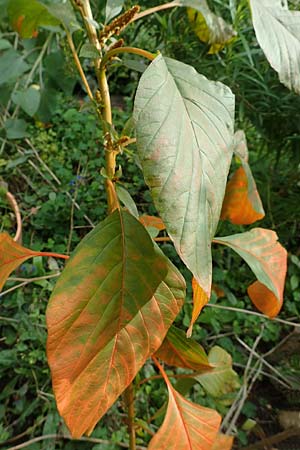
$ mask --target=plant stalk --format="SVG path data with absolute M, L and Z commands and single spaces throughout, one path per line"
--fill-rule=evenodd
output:
M 112 181 L 115 174 L 116 164 L 116 152 L 114 151 L 108 145 L 105 149 L 106 171 L 107 177 L 108 177 L 105 181 L 107 196 L 108 206 L 108 210 L 110 214 L 119 207 L 113 181 Z M 110 136 L 110 131 L 109 126 L 112 125 L 112 116 L 111 103 L 108 84 L 107 82 L 106 71 L 105 67 L 100 69 L 98 73 L 98 79 L 99 87 L 101 95 L 101 99 L 103 107 L 102 115 L 103 121 L 103 128 L 105 139 Z
M 150 60 L 154 60 L 157 55 L 142 49 L 134 47 L 118 47 L 107 52 L 104 56 L 102 60 L 101 65 L 100 67 L 104 67 L 109 59 L 119 53 L 130 53 L 139 55 Z
M 157 12 L 160 11 L 175 7 L 180 6 L 182 6 L 181 2 L 179 1 L 174 0 L 174 1 L 153 7 L 145 10 L 135 16 L 131 21 L 132 22 L 133 22 L 142 18 L 146 16 Z
M 127 408 L 128 424 L 129 442 L 129 446 L 130 450 L 136 450 L 136 434 L 134 422 L 135 415 L 134 406 L 134 390 L 133 383 L 130 383 L 130 384 L 124 392 L 123 398 Z
M 75 47 L 72 37 L 69 31 L 65 29 L 69 46 L 71 50 L 73 57 L 75 63 L 86 90 L 89 97 L 91 101 L 95 101 L 91 90 L 82 67 Z

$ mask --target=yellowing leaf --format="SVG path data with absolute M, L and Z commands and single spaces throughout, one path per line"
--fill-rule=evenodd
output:
M 47 349 L 48 360 L 52 375 L 53 387 L 58 409 L 74 437 L 79 437 L 85 433 L 90 434 L 97 422 L 106 412 L 134 378 L 148 357 L 152 355 L 160 346 L 168 330 L 181 308 L 185 293 L 185 282 L 181 275 L 152 240 L 142 224 L 128 212 L 116 210 L 86 236 L 78 246 L 67 265 L 54 289 L 49 302 L 46 316 L 48 332 Z
M 238 253 L 247 263 L 253 271 L 259 282 L 265 286 L 274 296 L 266 295 L 268 291 L 262 289 L 260 285 L 256 284 L 250 287 L 249 295 L 251 299 L 254 299 L 254 304 L 264 313 L 272 317 L 278 313 L 282 305 L 285 280 L 287 268 L 287 252 L 278 242 L 276 233 L 270 230 L 259 228 L 254 228 L 251 231 L 216 239 L 213 241 L 230 247 Z M 277 301 L 277 307 L 273 302 Z
M 210 351 L 208 355 L 208 359 L 213 369 L 209 372 L 197 375 L 195 378 L 210 395 L 214 397 L 222 397 L 222 396 L 235 391 L 240 385 L 238 375 L 232 368 L 232 359 L 230 355 L 220 347 L 214 346 Z
M 221 420 L 220 415 L 214 410 L 200 406 L 187 400 L 176 391 L 172 386 L 160 364 L 157 363 L 168 387 L 169 397 L 167 412 L 163 424 L 157 433 L 150 442 L 148 450 L 168 450 L 172 449 L 181 450 L 211 450 L 217 435 Z
M 26 38 L 36 37 L 38 27 L 43 26 L 57 26 L 59 23 L 59 21 L 49 13 L 46 6 L 36 0 L 9 0 L 8 5 L 8 15 L 13 27 L 17 30 L 21 37 Z
M 249 296 L 252 301 L 258 310 L 267 315 L 268 317 L 273 318 L 277 316 L 282 306 L 283 300 L 283 296 L 278 300 L 274 293 L 270 290 L 263 284 L 258 281 L 256 281 L 250 285 L 247 290 Z
M 242 225 L 251 224 L 258 220 L 262 219 L 265 215 L 261 200 L 257 190 L 255 181 L 252 175 L 250 167 L 248 163 L 248 151 L 245 133 L 241 130 L 238 130 L 234 136 L 234 152 L 241 162 L 243 167 L 239 167 L 227 184 L 225 195 L 222 206 L 221 219 L 229 219 L 233 224 Z
M 193 325 L 197 319 L 203 307 L 207 304 L 209 300 L 207 295 L 194 277 L 192 278 L 193 300 L 193 307 L 192 316 L 189 328 L 187 332 L 187 337 L 190 337 L 192 334 Z
M 165 226 L 161 218 L 153 216 L 147 215 L 143 215 L 139 217 L 140 222 L 145 226 L 143 227 L 152 227 L 157 229 L 160 231 L 165 230 L 166 227 Z
M 202 346 L 192 339 L 188 339 L 183 331 L 172 325 L 169 330 L 161 346 L 158 350 L 155 355 L 168 364 L 174 366 L 192 369 L 196 371 L 204 370 L 208 370 L 211 368 L 206 354 Z
M 251 224 L 258 220 L 262 219 L 264 216 L 264 212 L 259 207 L 259 211 L 255 210 L 254 205 L 259 203 L 261 204 L 254 180 L 251 184 L 252 189 L 249 189 L 249 181 L 245 169 L 241 166 L 236 171 L 228 183 L 227 183 L 225 195 L 222 208 L 221 217 L 222 220 L 228 219 L 230 221 L 234 224 L 241 225 Z
M 217 439 L 216 439 L 212 448 L 212 450 L 231 450 L 233 443 L 234 438 L 231 436 L 220 433 L 220 434 L 217 435 Z
M 213 54 L 217 53 L 224 48 L 225 45 L 232 41 L 236 34 L 231 25 L 224 21 L 223 18 L 216 15 L 210 10 L 206 2 L 202 0 L 197 9 L 189 8 L 187 10 L 188 18 L 192 25 L 193 30 L 202 42 L 210 44 L 209 54 Z M 187 1 L 185 2 L 187 6 L 195 4 L 196 8 L 196 1 Z
M 3 287 L 7 279 L 12 272 L 20 265 L 28 259 L 32 257 L 39 256 L 50 256 L 67 259 L 70 258 L 66 255 L 62 255 L 53 253 L 43 252 L 39 252 L 28 249 L 22 246 L 13 240 L 8 234 L 4 233 L 0 233 L 0 292 Z

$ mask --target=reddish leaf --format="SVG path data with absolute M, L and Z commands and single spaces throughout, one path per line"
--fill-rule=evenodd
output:
M 52 294 L 47 311 L 48 338 L 47 347 L 48 359 L 52 374 L 53 386 L 58 408 L 73 436 L 77 438 L 84 433 L 91 433 L 96 423 L 105 413 L 133 379 L 148 357 L 159 348 L 171 324 L 180 310 L 183 301 L 185 288 L 184 280 L 178 271 L 162 253 L 141 224 L 129 212 L 116 210 L 84 238 L 77 248 L 62 274 Z
M 285 279 L 287 268 L 287 252 L 277 241 L 277 235 L 273 231 L 260 228 L 255 228 L 250 231 L 221 238 L 214 239 L 214 242 L 220 243 L 229 246 L 239 254 L 248 264 L 253 271 L 260 283 L 250 286 L 249 295 L 257 307 L 268 316 L 273 317 L 279 312 L 283 301 L 283 295 Z M 260 288 L 260 284 L 263 284 L 268 290 Z
M 160 364 L 155 360 L 161 372 L 168 387 L 169 397 L 168 409 L 163 423 L 160 429 L 150 442 L 148 450 L 168 450 L 172 449 L 181 450 L 211 450 L 217 435 L 221 420 L 220 415 L 214 410 L 200 406 L 187 400 L 176 391 L 172 386 Z
M 192 281 L 193 297 L 193 307 L 192 316 L 189 328 L 187 332 L 187 337 L 190 337 L 192 333 L 193 325 L 197 319 L 203 307 L 207 304 L 209 300 L 207 295 L 194 277 L 193 277 Z
M 70 258 L 66 255 L 62 255 L 53 253 L 43 252 L 39 252 L 28 249 L 22 246 L 13 240 L 8 234 L 4 233 L 0 233 L 0 292 L 3 287 L 9 276 L 16 268 L 28 259 L 32 257 L 39 256 L 49 256 L 67 259 Z
M 282 306 L 283 300 L 283 294 L 278 302 L 278 300 L 272 291 L 271 291 L 263 284 L 258 281 L 256 281 L 250 285 L 247 290 L 249 296 L 252 301 L 258 310 L 262 312 L 271 318 L 277 316 Z
M 251 224 L 258 220 L 262 219 L 265 215 L 261 205 L 261 201 L 255 183 L 250 171 L 247 175 L 245 168 L 240 166 L 227 184 L 225 195 L 222 208 L 221 217 L 222 220 L 228 219 L 230 221 L 234 224 L 241 225 Z
M 212 367 L 209 363 L 208 358 L 202 346 L 195 341 L 186 337 L 185 333 L 174 326 L 171 326 L 161 346 L 156 353 L 156 356 L 170 365 L 192 369 L 198 371 L 211 369 Z
M 255 181 L 252 175 L 250 167 L 248 163 L 248 151 L 246 137 L 242 130 L 238 130 L 234 136 L 234 152 L 242 163 L 242 167 L 239 167 L 227 184 L 221 215 L 222 220 L 229 219 L 232 223 L 244 225 L 250 224 L 264 217 L 265 214 L 260 197 L 257 190 Z
M 218 286 L 217 284 L 213 283 L 212 284 L 212 291 L 216 294 L 217 298 L 221 298 L 225 297 L 225 293 L 223 289 Z
M 157 229 L 160 231 L 164 230 L 166 228 L 161 218 L 153 216 L 147 215 L 143 215 L 139 217 L 140 222 L 145 226 L 143 227 L 152 227 Z
M 231 450 L 233 443 L 234 438 L 231 436 L 220 433 L 220 434 L 217 435 L 217 439 L 216 439 L 212 448 L 212 450 Z

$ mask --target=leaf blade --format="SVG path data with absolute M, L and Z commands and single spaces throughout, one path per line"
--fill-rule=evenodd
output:
M 24 262 L 30 258 L 37 256 L 50 256 L 63 258 L 68 260 L 68 256 L 51 253 L 42 252 L 34 251 L 24 247 L 15 241 L 6 233 L 0 233 L 0 291 L 1 291 L 10 274 L 18 267 Z
M 47 324 L 49 332 L 47 344 L 47 351 L 58 408 L 73 436 L 78 437 L 85 433 L 91 433 L 96 423 L 132 380 L 145 361 L 160 345 L 163 338 L 182 305 L 184 294 L 184 280 L 176 269 L 163 255 L 150 238 L 143 226 L 128 212 L 117 210 L 95 228 L 79 245 L 57 284 L 51 297 L 47 312 Z
M 198 405 L 187 400 L 173 388 L 161 366 L 156 362 L 163 376 L 168 388 L 169 396 L 169 401 L 166 415 L 163 423 L 161 427 L 154 437 L 150 441 L 148 450 L 168 450 L 172 448 L 176 448 L 176 450 L 210 450 L 216 437 L 221 420 L 221 418 L 217 411 Z
M 202 346 L 195 341 L 188 339 L 183 331 L 172 325 L 169 330 L 161 346 L 158 350 L 155 355 L 169 365 L 192 369 L 196 371 L 203 370 L 208 370 L 212 367 L 209 363 L 207 356 Z
M 8 15 L 13 27 L 18 31 L 21 37 L 26 38 L 31 38 L 39 27 L 48 26 L 55 26 L 59 24 L 59 21 L 48 11 L 46 6 L 36 0 L 10 0 L 8 4 Z
M 229 353 L 228 353 L 219 346 L 213 346 L 208 355 L 208 360 L 213 368 L 210 372 L 205 373 L 195 376 L 195 379 L 200 383 L 207 393 L 214 397 L 221 397 L 236 390 L 240 385 L 237 373 L 232 368 L 232 359 Z
M 278 74 L 280 80 L 285 86 L 299 94 L 300 94 L 300 75 L 299 71 L 300 59 L 300 30 L 299 25 L 300 15 L 300 11 L 290 11 L 282 6 L 281 0 L 250 0 L 253 24 L 258 42 L 270 64 Z
M 220 83 L 211 82 L 196 72 L 193 68 L 177 61 L 158 56 L 145 71 L 141 78 L 135 99 L 134 116 L 136 123 L 138 151 L 145 179 L 150 189 L 154 202 L 180 257 L 191 271 L 208 296 L 210 295 L 212 271 L 211 264 L 211 243 L 219 218 L 232 153 L 231 144 L 233 129 L 234 96 L 229 89 Z
M 234 136 L 234 152 L 240 160 L 242 164 L 235 172 L 227 184 L 221 214 L 221 220 L 230 220 L 233 224 L 242 225 L 251 224 L 263 218 L 265 214 L 263 207 L 248 161 L 248 151 L 246 137 L 242 130 L 238 130 Z
M 277 300 L 278 306 L 282 304 L 285 279 L 287 268 L 287 251 L 281 246 L 277 240 L 278 238 L 275 232 L 270 230 L 259 228 L 255 228 L 250 231 L 221 238 L 217 237 L 214 241 L 230 247 L 234 250 L 246 261 L 256 276 L 259 282 L 266 286 L 274 295 Z M 268 309 L 265 305 L 263 312 L 269 315 Z M 274 305 L 270 305 L 270 308 L 273 309 Z

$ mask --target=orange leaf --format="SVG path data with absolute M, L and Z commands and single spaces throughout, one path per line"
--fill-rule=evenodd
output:
M 147 215 L 143 215 L 139 217 L 140 222 L 145 226 L 143 227 L 152 227 L 157 229 L 161 231 L 165 229 L 166 228 L 161 218 L 153 216 Z
M 193 307 L 192 316 L 189 328 L 187 332 L 187 337 L 191 337 L 193 326 L 193 325 L 197 319 L 203 307 L 207 304 L 209 300 L 208 297 L 202 288 L 194 277 L 193 277 L 192 281 L 193 297 Z
M 10 274 L 20 265 L 28 259 L 32 257 L 39 256 L 50 256 L 62 258 L 66 259 L 70 258 L 66 255 L 62 255 L 53 253 L 43 252 L 39 252 L 28 249 L 22 246 L 13 240 L 8 234 L 4 233 L 0 233 L 0 292 Z
M 155 436 L 151 439 L 148 450 L 168 450 L 172 449 L 181 450 L 211 450 L 217 435 L 221 420 L 220 416 L 215 410 L 198 405 L 187 400 L 174 389 L 163 369 L 156 359 L 153 358 L 160 370 L 168 388 L 169 398 L 167 412 L 163 424 Z
M 255 182 L 250 171 L 247 175 L 245 168 L 240 166 L 227 184 L 221 214 L 221 220 L 229 219 L 233 224 L 242 225 L 251 224 L 258 220 L 262 219 L 264 217 L 264 213 L 256 186 Z
M 25 18 L 25 17 L 26 16 L 23 15 L 19 16 L 15 22 L 14 27 L 19 34 L 20 34 L 21 30 L 21 27 L 23 22 Z
M 281 297 L 279 302 L 278 300 L 272 291 L 268 289 L 265 285 L 258 281 L 256 281 L 250 285 L 247 290 L 249 296 L 252 302 L 253 302 L 257 309 L 271 318 L 274 318 L 279 312 L 282 306 L 283 300 L 283 294 Z
M 85 433 L 90 434 L 96 424 L 131 382 L 145 362 L 160 346 L 168 330 L 181 308 L 185 294 L 185 282 L 180 273 L 163 254 L 137 219 L 125 210 L 116 210 L 94 228 L 81 242 L 74 252 L 53 291 L 48 306 L 46 316 L 48 332 L 47 353 L 58 410 L 65 421 L 73 437 L 78 438 Z
M 217 435 L 217 439 L 216 439 L 212 448 L 212 450 L 231 450 L 233 443 L 234 437 L 220 433 L 220 434 Z
M 169 330 L 161 346 L 158 350 L 155 355 L 168 364 L 178 367 L 188 368 L 197 371 L 208 370 L 214 368 L 210 364 L 207 356 L 202 346 L 197 342 L 191 339 L 188 339 L 183 331 L 172 325 Z
M 249 295 L 255 306 L 268 316 L 273 317 L 278 313 L 282 305 L 285 280 L 287 268 L 287 252 L 277 240 L 278 238 L 274 231 L 260 228 L 254 228 L 250 231 L 221 238 L 215 238 L 214 242 L 226 245 L 230 247 L 238 253 L 248 264 L 253 271 L 260 283 L 255 283 L 249 287 Z

